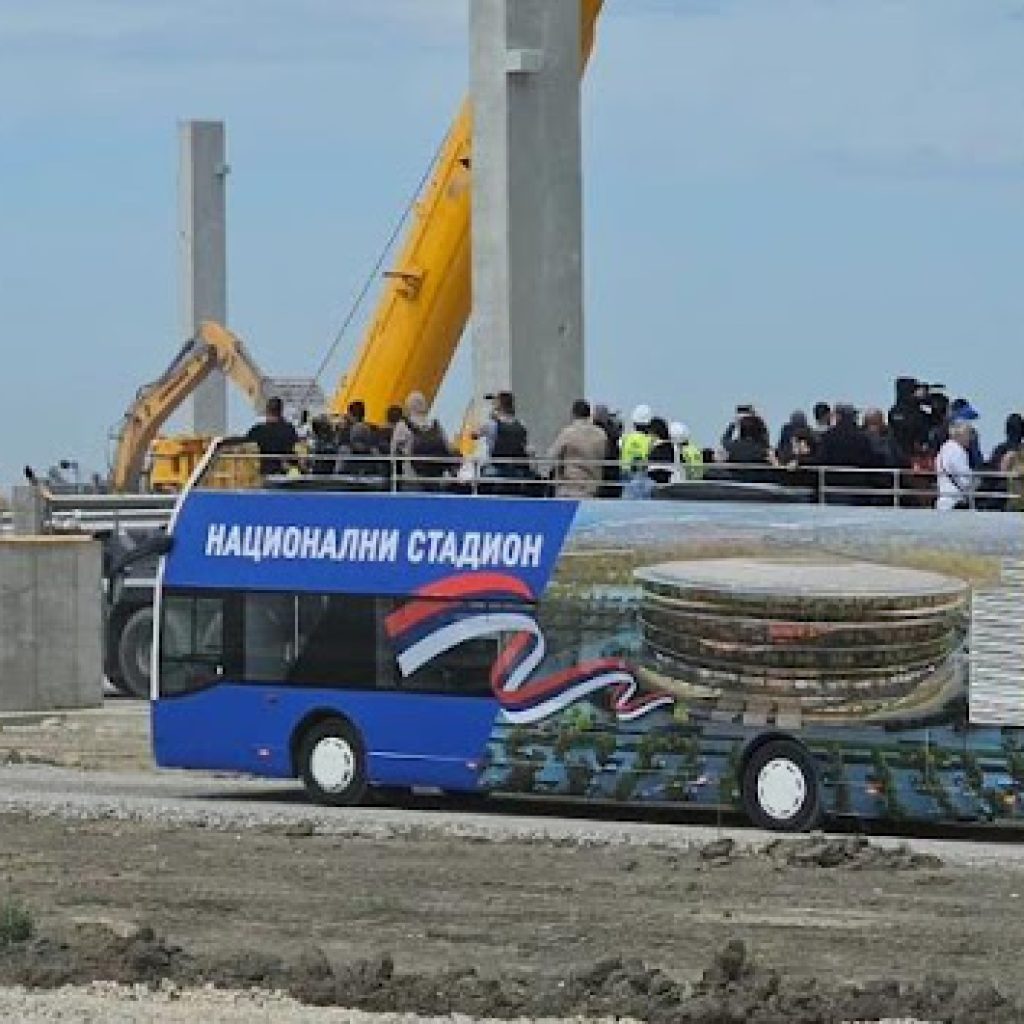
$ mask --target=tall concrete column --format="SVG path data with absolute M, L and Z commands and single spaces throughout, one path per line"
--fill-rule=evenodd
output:
M 582 291 L 582 191 L 580 106 L 581 15 L 579 0 L 475 0 L 470 4 L 471 96 L 474 111 L 473 172 L 473 359 L 475 396 L 506 387 L 514 392 L 534 447 L 541 452 L 567 418 L 571 401 L 583 394 L 584 374 Z
M 226 265 L 226 182 L 225 135 L 223 121 L 185 121 L 179 125 L 180 159 L 179 179 L 182 327 L 183 337 L 192 337 L 203 318 L 227 324 Z M 221 371 L 215 371 L 196 391 L 192 400 L 192 429 L 196 434 L 217 435 L 227 432 L 227 382 Z

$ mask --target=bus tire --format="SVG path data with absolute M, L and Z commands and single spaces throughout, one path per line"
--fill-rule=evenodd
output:
M 776 831 L 791 832 L 809 831 L 819 822 L 821 814 L 821 800 L 818 773 L 814 759 L 803 745 L 788 739 L 777 739 L 765 743 L 753 751 L 744 768 L 742 779 L 742 800 L 745 812 L 755 827 Z
M 115 684 L 126 695 L 141 698 L 150 697 L 151 673 L 150 655 L 152 651 L 154 620 L 153 607 L 147 606 L 136 610 L 126 619 L 117 637 L 117 666 L 119 670 Z
M 357 731 L 348 723 L 339 718 L 331 718 L 317 723 L 305 732 L 297 746 L 297 769 L 308 795 L 316 803 L 337 806 L 351 806 L 360 803 L 367 791 L 365 750 Z

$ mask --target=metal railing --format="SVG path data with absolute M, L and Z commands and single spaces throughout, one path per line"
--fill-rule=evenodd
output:
M 807 466 L 792 469 L 762 464 L 711 463 L 700 465 L 642 463 L 625 470 L 618 462 L 557 461 L 543 458 L 490 460 L 376 455 L 307 456 L 297 457 L 261 456 L 226 445 L 216 451 L 198 487 L 214 487 L 419 493 L 616 499 L 638 497 L 656 500 L 763 502 L 934 509 L 939 493 L 935 471 Z M 96 534 L 164 529 L 177 497 L 173 494 L 50 494 L 46 509 L 46 526 L 54 532 Z M 964 490 L 963 505 L 976 510 L 1024 511 L 1024 476 L 985 470 L 971 475 L 971 485 Z M 12 532 L 11 512 L 0 512 L 0 535 Z
M 934 508 L 942 492 L 934 470 L 816 466 L 791 467 L 718 462 L 695 465 L 647 462 L 624 468 L 619 462 L 582 460 L 441 458 L 371 454 L 290 457 L 257 455 L 224 449 L 215 455 L 198 486 L 215 486 L 246 480 L 250 486 L 284 489 L 360 490 L 465 494 L 617 498 L 628 497 L 677 500 L 728 500 L 789 502 L 903 508 Z M 987 471 L 970 474 L 969 484 L 951 485 L 946 490 L 967 508 L 981 510 L 1024 509 L 1024 475 Z

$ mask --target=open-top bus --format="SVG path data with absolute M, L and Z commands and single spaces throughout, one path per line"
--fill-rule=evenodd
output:
M 333 804 L 355 804 L 370 787 L 434 787 L 444 790 L 742 808 L 757 825 L 788 830 L 811 828 L 824 815 L 945 820 L 1015 819 L 1024 814 L 1024 523 L 1019 515 L 796 505 L 528 498 L 307 489 L 291 485 L 236 492 L 191 485 L 180 497 L 159 575 L 151 721 L 157 764 L 302 780 L 312 799 Z

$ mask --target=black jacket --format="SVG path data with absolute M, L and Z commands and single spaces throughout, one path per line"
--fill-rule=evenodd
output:
M 821 439 L 817 460 L 824 466 L 867 468 L 874 468 L 880 464 L 880 459 L 867 433 L 856 425 L 839 423 L 828 430 Z

